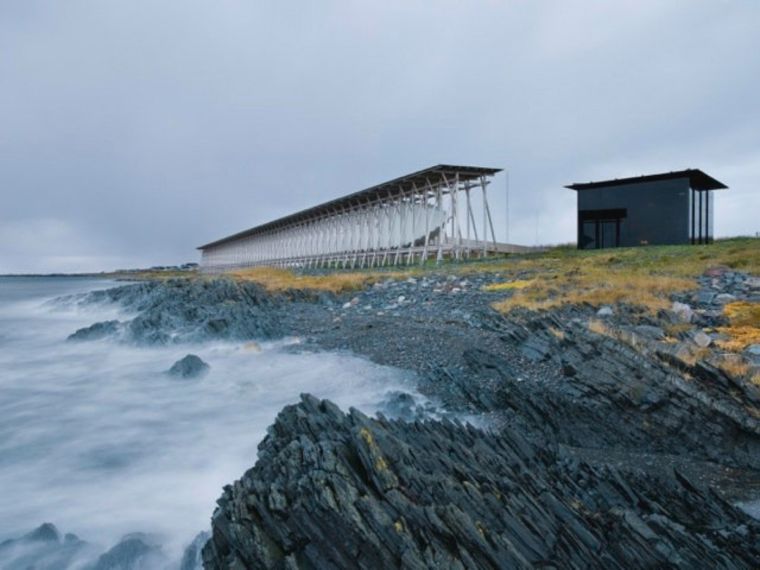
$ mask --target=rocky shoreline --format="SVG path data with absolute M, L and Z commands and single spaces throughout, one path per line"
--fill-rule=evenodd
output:
M 354 411 L 346 417 L 326 403 L 306 400 L 279 418 L 273 430 L 300 460 L 282 466 L 293 478 L 278 482 L 272 462 L 279 461 L 271 435 L 264 443 L 257 466 L 224 494 L 214 518 L 214 538 L 204 553 L 206 568 L 229 568 L 236 556 L 251 568 L 243 553 L 254 553 L 250 535 L 263 542 L 257 546 L 273 567 L 344 567 L 340 560 L 381 537 L 386 549 L 366 563 L 413 560 L 409 567 L 456 567 L 457 554 L 477 567 L 556 565 L 566 567 L 627 565 L 639 558 L 649 566 L 700 567 L 758 567 L 757 523 L 725 502 L 760 498 L 760 392 L 756 386 L 733 376 L 718 366 L 715 327 L 722 325 L 722 305 L 733 300 L 760 300 L 760 280 L 720 267 L 700 277 L 698 290 L 673 297 L 673 308 L 654 315 L 623 305 L 605 307 L 571 306 L 546 312 L 513 311 L 507 319 L 490 306 L 506 293 L 488 293 L 482 287 L 502 280 L 501 275 L 484 273 L 465 277 L 436 272 L 421 278 L 389 279 L 353 296 L 294 292 L 272 296 L 255 284 L 225 280 L 179 280 L 133 284 L 91 294 L 81 302 L 119 303 L 132 318 L 97 324 L 71 334 L 72 342 L 112 336 L 140 344 L 186 343 L 212 339 L 241 340 L 298 336 L 304 341 L 295 350 L 344 350 L 417 373 L 421 392 L 441 403 L 448 412 L 479 415 L 489 427 L 488 433 L 444 422 L 406 423 L 360 419 Z M 415 526 L 429 541 L 395 532 L 349 528 L 335 519 L 335 496 L 308 492 L 297 540 L 288 520 L 270 503 L 299 479 L 309 480 L 310 453 L 323 453 L 323 441 L 310 430 L 326 417 L 330 419 L 325 437 L 343 441 L 363 421 L 379 434 L 377 452 L 390 465 L 387 476 L 418 485 L 438 482 L 448 491 L 435 499 L 459 510 L 472 506 L 471 519 L 484 518 L 501 530 L 452 550 L 464 527 Z M 545 507 L 532 523 L 543 541 L 541 547 L 514 533 L 514 526 L 527 524 L 520 513 L 496 515 L 482 496 L 471 506 L 462 480 L 451 479 L 454 472 L 477 468 L 480 477 L 509 480 L 505 465 L 520 461 L 566 507 L 575 500 L 587 506 L 566 512 Z M 337 455 L 330 465 L 351 480 L 340 479 L 347 497 L 372 497 L 372 507 L 387 512 L 393 502 L 382 486 L 357 476 L 355 450 Z M 407 455 L 422 432 L 440 447 L 441 473 L 422 480 Z M 520 448 L 515 458 L 487 455 L 451 463 L 448 453 L 459 453 L 457 445 Z M 323 544 L 325 525 L 337 525 L 346 544 L 317 552 L 308 544 Z M 547 500 L 543 491 L 532 494 L 516 478 L 510 487 L 517 504 Z M 617 534 L 599 535 L 598 518 L 611 520 Z M 589 488 L 578 488 L 578 480 L 594 480 Z M 750 350 L 743 358 L 760 368 Z M 423 508 L 414 500 L 400 508 Z M 252 492 L 257 497 L 255 509 L 248 504 Z M 394 470 L 399 461 L 406 471 Z
M 283 409 L 259 450 L 258 464 L 224 492 L 213 518 L 213 536 L 203 550 L 203 561 L 208 570 L 236 568 L 561 568 L 704 567 L 706 560 L 712 568 L 752 568 L 760 557 L 760 525 L 712 493 L 696 488 L 676 470 L 670 477 L 658 478 L 580 462 L 549 441 L 531 442 L 510 428 L 494 434 L 453 422 L 408 422 L 370 419 L 355 409 L 346 415 L 333 404 L 306 396 L 300 404 Z

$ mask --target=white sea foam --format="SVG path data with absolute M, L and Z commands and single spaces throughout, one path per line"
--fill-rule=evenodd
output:
M 18 535 L 48 520 L 63 530 L 108 547 L 125 534 L 138 531 L 156 534 L 173 557 L 200 531 L 208 528 L 209 520 L 223 485 L 232 482 L 255 463 L 257 446 L 279 410 L 305 392 L 333 400 L 345 410 L 351 405 L 372 413 L 389 390 L 410 390 L 410 377 L 395 369 L 379 366 L 359 358 L 333 353 L 297 353 L 286 350 L 287 341 L 261 343 L 258 348 L 240 343 L 210 343 L 188 346 L 142 348 L 108 341 L 66 342 L 65 337 L 79 327 L 115 316 L 116 308 L 67 305 L 54 311 L 47 300 L 56 295 L 112 285 L 104 282 L 58 279 L 15 281 L 0 277 L 0 517 L 0 540 Z M 211 366 L 210 372 L 201 379 L 183 380 L 164 375 L 173 362 L 189 353 L 197 354 Z

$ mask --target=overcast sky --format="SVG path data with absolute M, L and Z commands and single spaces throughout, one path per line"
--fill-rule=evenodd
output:
M 525 244 L 570 242 L 575 238 L 575 194 L 562 186 L 574 182 L 699 167 L 731 187 L 715 197 L 717 235 L 760 233 L 760 8 L 758 0 L 500 1 L 397 0 L 366 1 L 138 0 L 1 0 L 0 17 L 0 273 L 100 270 L 199 260 L 195 246 L 314 204 L 441 162 L 503 167 L 510 171 L 510 241 Z M 501 175 L 489 194 L 500 240 L 505 237 L 505 178 Z

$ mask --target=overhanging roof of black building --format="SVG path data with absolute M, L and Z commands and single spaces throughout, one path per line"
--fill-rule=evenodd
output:
M 712 190 L 727 189 L 727 186 L 698 169 L 687 169 L 681 171 L 625 178 L 594 182 L 582 183 L 575 183 L 564 187 L 566 188 L 579 191 L 607 187 L 620 186 L 640 183 L 655 182 L 676 179 L 688 178 L 692 189 L 701 191 Z
M 499 172 L 503 169 L 470 166 L 450 165 L 439 164 L 371 187 L 298 212 L 246 230 L 203 245 L 197 248 L 201 250 L 254 235 L 263 233 L 309 219 L 332 213 L 344 209 L 362 205 L 378 200 L 392 199 L 404 193 L 412 191 L 416 187 L 421 190 L 428 183 L 439 184 L 445 175 L 451 183 L 457 174 L 460 182 L 477 179 L 482 176 L 490 176 Z

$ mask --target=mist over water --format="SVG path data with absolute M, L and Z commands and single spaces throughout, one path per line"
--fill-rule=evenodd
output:
M 372 413 L 390 390 L 413 391 L 408 374 L 341 353 L 294 353 L 286 347 L 296 339 L 261 343 L 258 349 L 241 343 L 216 343 L 148 348 L 108 341 L 66 342 L 67 335 L 96 321 L 118 317 L 117 307 L 79 305 L 49 301 L 59 296 L 113 286 L 109 281 L 65 278 L 0 278 L 0 519 L 0 540 L 16 537 L 46 521 L 108 549 L 126 534 L 138 531 L 157 535 L 168 555 L 176 559 L 198 531 L 208 529 L 210 517 L 223 486 L 235 480 L 256 462 L 256 448 L 280 409 L 305 392 Z M 177 379 L 164 373 L 175 361 L 189 353 L 195 353 L 212 366 L 208 375 L 198 379 Z

